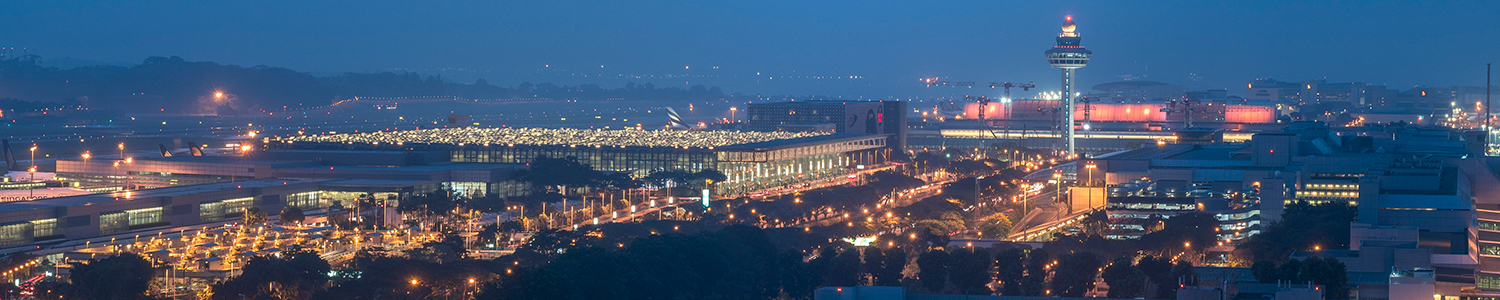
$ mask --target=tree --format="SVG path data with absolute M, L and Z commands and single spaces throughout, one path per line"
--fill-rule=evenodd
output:
M 1279 280 L 1292 283 L 1305 283 L 1309 281 L 1307 274 L 1304 270 L 1302 262 L 1297 260 L 1289 260 L 1286 262 L 1281 264 L 1278 269 L 1278 276 Z
M 995 213 L 980 220 L 979 228 L 978 229 L 985 237 L 996 238 L 1004 238 L 1008 236 L 1013 226 L 1012 221 L 1007 217 L 1005 213 Z
M 944 290 L 948 280 L 949 270 L 952 258 L 948 252 L 941 250 L 932 250 L 922 254 L 917 258 L 916 263 L 919 269 L 917 274 L 921 284 L 928 292 L 935 293 L 939 293 Z
M 75 267 L 72 273 L 69 294 L 81 299 L 116 300 L 137 299 L 151 299 L 145 294 L 155 273 L 150 262 L 135 254 L 127 252 L 110 257 L 81 264 Z
M 1251 267 L 1252 274 L 1257 281 L 1261 283 L 1276 283 L 1280 278 L 1280 274 L 1275 261 L 1263 260 L 1254 263 Z
M 423 247 L 411 249 L 406 252 L 411 259 L 420 260 L 441 264 L 460 260 L 465 257 L 467 250 L 464 246 L 464 242 L 462 237 L 454 236 L 447 236 L 442 241 L 438 241 L 423 243 Z
M 792 299 L 808 299 L 821 280 L 822 270 L 810 263 L 803 263 L 801 251 L 777 251 L 762 229 L 745 226 L 730 226 L 715 232 L 704 232 L 692 235 L 676 234 L 646 235 L 629 242 L 605 247 L 571 248 L 564 253 L 556 254 L 551 262 L 503 276 L 494 284 L 486 287 L 475 299 L 534 299 L 545 296 L 549 299 L 591 299 L 616 298 L 628 294 L 630 298 L 653 299 L 771 299 L 783 294 Z
M 962 294 L 971 295 L 988 295 L 993 293 L 988 284 L 994 281 L 991 271 L 994 265 L 994 261 L 987 250 L 983 248 L 960 248 L 953 251 L 952 265 L 950 269 L 950 280 Z
M 811 265 L 803 262 L 801 252 L 788 250 L 776 256 L 775 273 L 780 275 L 775 279 L 776 285 L 780 286 L 781 293 L 792 299 L 811 299 L 813 290 L 817 288 L 821 280 L 820 272 Z
M 1032 249 L 1027 253 L 1026 270 L 1025 276 L 1022 278 L 1020 286 L 1022 294 L 1028 296 L 1045 296 L 1046 284 L 1049 273 L 1047 265 L 1053 262 L 1045 249 Z
M 1136 266 L 1146 276 L 1149 281 L 1151 286 L 1155 287 L 1157 298 L 1161 298 L 1163 290 L 1173 290 L 1172 294 L 1175 295 L 1175 290 L 1177 287 L 1177 281 L 1172 278 L 1172 264 L 1168 258 L 1158 258 L 1151 256 L 1144 256 L 1138 260 Z M 1174 296 L 1168 298 L 1176 298 Z
M 1000 294 L 1010 296 L 1022 295 L 1021 283 L 1026 273 L 1026 250 L 1019 248 L 1009 248 L 997 253 L 995 257 L 995 263 L 997 272 L 996 279 L 1000 281 L 1001 285 Z
M 1055 272 L 1052 281 L 1052 290 L 1064 297 L 1081 297 L 1093 288 L 1098 273 L 1103 264 L 1102 259 L 1090 252 L 1076 252 L 1069 254 L 1065 254 L 1060 257 L 1057 264 L 1054 268 Z
M 824 247 L 823 254 L 827 257 L 823 284 L 826 286 L 855 286 L 859 285 L 860 256 L 859 252 L 852 247 L 838 247 L 830 245 Z
M 1344 264 L 1336 259 L 1320 259 L 1316 257 L 1311 257 L 1304 260 L 1303 264 L 1309 278 L 1313 283 L 1324 286 L 1325 290 L 1325 299 L 1348 299 L 1349 294 L 1347 269 Z
M 1273 261 L 1261 261 L 1252 265 L 1252 273 L 1259 282 L 1265 283 L 1288 282 L 1300 284 L 1310 282 L 1324 287 L 1325 299 L 1347 299 L 1349 293 L 1347 269 L 1344 264 L 1336 259 L 1324 259 L 1316 257 L 1310 257 L 1304 260 L 1289 260 L 1279 266 Z
M 458 207 L 459 203 L 454 197 L 451 190 L 443 189 L 435 191 L 411 196 L 399 201 L 397 208 L 399 211 L 408 213 L 421 212 L 431 215 L 447 215 Z
M 1215 230 L 1220 222 L 1214 216 L 1203 213 L 1190 213 L 1176 216 L 1163 220 L 1162 229 L 1147 234 L 1141 237 L 1140 242 L 1143 248 L 1161 250 L 1167 250 L 1184 249 L 1185 242 L 1189 249 L 1205 249 L 1217 244 L 1217 235 Z
M 1312 205 L 1302 201 L 1298 201 L 1287 205 L 1280 221 L 1267 225 L 1263 233 L 1252 236 L 1236 248 L 1240 256 L 1253 260 L 1286 261 L 1293 252 L 1318 247 L 1325 249 L 1348 249 L 1349 225 L 1355 218 L 1357 211 L 1354 207 L 1346 203 L 1334 201 L 1316 205 Z
M 906 252 L 900 248 L 892 248 L 885 250 L 879 247 L 866 247 L 864 260 L 865 264 L 865 270 L 873 279 L 873 285 L 880 286 L 900 286 L 900 280 L 904 277 L 903 273 L 906 263 Z
M 1133 260 L 1128 257 L 1118 257 L 1109 266 L 1105 268 L 1101 274 L 1102 279 L 1108 284 L 1109 290 L 1107 296 L 1111 298 L 1132 298 L 1144 296 L 1146 280 L 1146 275 L 1133 265 Z
M 544 155 L 539 155 L 529 164 L 528 168 L 517 171 L 514 177 L 519 181 L 530 183 L 535 190 L 533 194 L 542 194 L 549 188 L 556 187 L 560 191 L 566 191 L 569 186 L 575 187 L 595 185 L 605 174 L 595 170 L 589 165 L 578 162 L 577 157 L 553 158 Z
M 245 298 L 256 299 L 264 298 L 287 299 L 312 299 L 314 293 L 324 287 L 329 280 L 327 273 L 331 270 L 330 265 L 315 252 L 304 250 L 285 251 L 280 257 L 262 255 L 251 258 L 239 276 L 213 287 L 217 299 L 241 299 Z
M 305 221 L 305 216 L 303 211 L 299 208 L 292 206 L 288 205 L 280 212 L 279 217 L 279 221 L 283 224 L 300 224 Z
M 245 210 L 243 219 L 246 224 L 255 225 L 262 224 L 268 221 L 268 216 L 266 212 L 258 207 L 252 207 Z
M 1193 268 L 1192 264 L 1183 260 L 1179 260 L 1172 268 L 1170 275 L 1173 279 L 1179 280 L 1180 284 L 1173 284 L 1167 285 L 1167 288 L 1157 290 L 1158 298 L 1167 299 L 1172 299 L 1176 298 L 1177 290 L 1180 286 L 1194 286 L 1198 285 L 1198 275 Z

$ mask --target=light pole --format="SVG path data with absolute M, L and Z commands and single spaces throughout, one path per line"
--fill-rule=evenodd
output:
M 1029 191 L 1031 184 L 1022 184 L 1020 191 L 1021 195 L 1021 200 L 1020 200 L 1023 205 L 1022 215 L 1023 219 L 1028 212 Z
M 1096 166 L 1092 161 L 1085 166 L 1089 175 L 1087 175 L 1089 186 L 1092 186 L 1093 183 L 1092 178 L 1092 173 L 1095 168 L 1096 170 Z
M 119 149 L 119 154 L 120 152 L 119 158 L 123 160 L 124 159 L 124 155 L 123 153 L 125 146 L 126 145 L 122 142 L 118 144 L 117 148 Z
M 735 123 L 737 119 L 736 118 L 737 107 L 733 106 L 732 105 L 730 109 L 731 113 L 731 117 L 730 122 L 731 124 Z
M 983 176 L 978 176 L 974 178 L 975 191 L 974 189 L 975 200 L 976 206 L 981 200 L 980 192 L 980 188 L 979 184 L 981 179 L 983 179 Z
M 1053 176 L 1056 186 L 1057 191 L 1055 197 L 1055 202 L 1062 202 L 1062 194 L 1061 189 L 1063 181 L 1062 176 L 1060 172 L 1054 172 Z M 1071 215 L 1072 211 L 1071 205 L 1069 202 L 1068 207 L 1068 211 Z
M 1088 174 L 1087 176 L 1088 180 L 1088 185 L 1085 187 L 1093 187 L 1094 182 L 1092 180 L 1092 172 L 1096 169 L 1096 165 L 1092 162 L 1089 162 L 1086 167 Z M 1092 209 L 1094 208 L 1093 203 L 1092 204 L 1094 190 L 1089 188 L 1088 198 L 1089 196 L 1089 208 Z
M 35 173 L 37 168 L 35 162 L 35 153 L 37 149 L 37 146 L 34 142 L 30 149 L 30 159 L 29 163 L 32 164 L 28 170 L 30 175 L 29 181 L 35 182 Z M 34 186 L 29 189 L 29 197 L 34 198 Z

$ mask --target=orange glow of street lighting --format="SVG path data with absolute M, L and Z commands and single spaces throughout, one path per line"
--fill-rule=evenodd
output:
M 224 93 L 221 91 L 217 91 L 214 93 L 214 97 L 217 99 L 221 99 L 224 97 Z

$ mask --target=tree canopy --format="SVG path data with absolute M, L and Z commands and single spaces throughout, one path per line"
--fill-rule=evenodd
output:
M 72 282 L 65 287 L 67 294 L 80 299 L 115 300 L 144 299 L 152 299 L 145 294 L 155 274 L 150 262 L 135 254 L 126 252 L 106 258 L 80 264 L 74 267 L 71 277 Z
M 1269 225 L 1262 233 L 1252 236 L 1237 247 L 1237 254 L 1251 261 L 1286 261 L 1293 252 L 1301 250 L 1309 250 L 1316 246 L 1325 249 L 1348 249 L 1349 225 L 1355 219 L 1357 211 L 1354 207 L 1342 202 L 1331 202 L 1314 205 L 1299 201 L 1287 205 L 1281 220 Z

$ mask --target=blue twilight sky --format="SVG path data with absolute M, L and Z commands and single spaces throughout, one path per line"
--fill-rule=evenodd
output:
M 1500 1 L 1081 1 L 600 1 L 429 1 L 135 0 L 121 1 L 13 0 L 0 2 L 0 46 L 21 48 L 57 63 L 88 61 L 134 64 L 150 56 L 180 56 L 186 59 L 246 65 L 280 66 L 322 74 L 409 70 L 465 82 L 481 78 L 501 86 L 523 82 L 595 83 L 614 88 L 632 81 L 664 86 L 702 84 L 722 87 L 728 92 L 885 98 L 940 95 L 973 92 L 924 88 L 916 79 L 935 76 L 958 81 L 1033 81 L 1046 90 L 1057 89 L 1058 73 L 1046 65 L 1041 53 L 1052 45 L 1064 15 L 1073 15 L 1094 61 L 1079 72 L 1080 87 L 1129 78 L 1183 84 L 1191 88 L 1226 88 L 1242 94 L 1246 80 L 1263 77 L 1297 81 L 1319 79 L 1384 83 L 1403 90 L 1412 86 L 1483 85 L 1484 63 L 1500 59 Z

